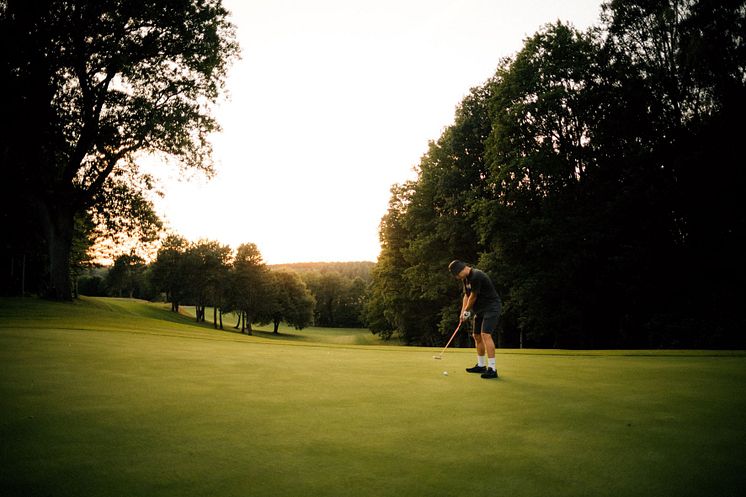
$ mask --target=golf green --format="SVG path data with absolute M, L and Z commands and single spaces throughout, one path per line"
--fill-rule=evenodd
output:
M 746 354 L 701 352 L 612 352 L 500 351 L 496 357 L 501 379 L 487 381 L 463 371 L 475 361 L 471 350 L 448 350 L 441 361 L 432 360 L 438 349 L 333 342 L 333 331 L 322 330 L 319 341 L 313 341 L 313 328 L 291 337 L 248 336 L 198 325 L 159 306 L 136 301 L 87 298 L 70 305 L 27 299 L 0 299 L 0 495 L 5 496 L 416 496 L 736 496 L 746 492 Z

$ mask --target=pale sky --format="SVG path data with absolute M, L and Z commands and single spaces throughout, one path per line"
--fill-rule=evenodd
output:
M 157 208 L 169 227 L 193 242 L 203 237 L 236 247 L 242 243 L 255 242 L 267 263 L 376 260 L 379 253 L 378 226 L 387 209 L 391 185 L 415 178 L 413 169 L 427 149 L 428 140 L 437 140 L 444 128 L 453 122 L 455 108 L 472 87 L 483 84 L 493 74 L 501 58 L 515 54 L 542 25 L 561 19 L 582 30 L 598 22 L 601 0 L 461 0 L 223 0 L 237 29 L 243 57 L 232 66 L 227 82 L 230 99 L 220 105 L 215 114 L 224 130 L 213 139 L 217 175 L 211 182 L 199 176 L 187 181 L 177 181 L 175 172 L 165 180 L 165 199 L 157 201 Z

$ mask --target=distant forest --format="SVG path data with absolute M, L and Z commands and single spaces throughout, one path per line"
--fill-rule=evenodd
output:
M 369 261 L 349 261 L 347 262 L 316 262 L 294 263 L 267 265 L 271 269 L 286 269 L 295 271 L 302 274 L 304 273 L 316 271 L 320 273 L 337 272 L 343 276 L 350 279 L 360 278 L 367 283 L 372 279 L 372 270 L 376 263 Z
M 244 313 L 241 325 L 244 331 L 250 331 L 253 323 L 266 324 L 272 322 L 276 327 L 283 322 L 300 329 L 313 325 L 327 327 L 365 327 L 364 307 L 368 288 L 372 277 L 373 262 L 328 262 L 265 265 L 255 244 L 243 244 L 235 251 L 215 241 L 203 240 L 191 243 L 179 236 L 169 236 L 158 252 L 156 260 L 148 264 L 140 257 L 132 254 L 118 256 L 111 268 L 92 268 L 76 278 L 76 294 L 94 296 L 134 297 L 153 301 L 160 300 L 170 302 L 175 312 L 182 305 L 196 306 L 198 322 L 210 318 L 204 314 L 207 307 L 214 308 L 213 320 L 216 327 L 222 327 L 221 313 Z

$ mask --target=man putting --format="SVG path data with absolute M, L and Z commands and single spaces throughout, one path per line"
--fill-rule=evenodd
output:
M 470 373 L 481 373 L 481 378 L 490 379 L 498 377 L 495 360 L 495 346 L 492 334 L 496 332 L 501 310 L 501 301 L 489 276 L 479 269 L 467 266 L 463 261 L 455 260 L 450 263 L 448 267 L 451 274 L 463 283 L 464 293 L 460 315 L 460 323 L 474 317 L 473 335 L 477 351 L 478 363 L 473 367 L 465 369 Z

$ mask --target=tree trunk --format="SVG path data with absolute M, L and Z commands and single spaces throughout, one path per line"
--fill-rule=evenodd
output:
M 39 206 L 41 221 L 47 243 L 49 262 L 49 287 L 46 293 L 48 297 L 57 300 L 72 300 L 72 288 L 70 272 L 71 249 L 74 227 L 74 208 L 61 202 L 54 202 L 54 206 L 47 202 L 41 202 Z
M 274 326 L 274 330 L 273 332 L 274 334 L 278 334 L 278 330 L 280 322 L 280 320 L 276 319 L 273 322 Z
M 248 335 L 252 335 L 253 334 L 252 325 L 252 318 L 246 313 L 244 313 L 246 326 L 246 331 Z

